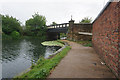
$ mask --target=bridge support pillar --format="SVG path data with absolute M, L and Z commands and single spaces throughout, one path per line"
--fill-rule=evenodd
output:
M 74 24 L 74 20 L 71 19 L 69 22 L 69 29 L 68 36 L 67 37 L 71 40 L 73 40 L 73 30 Z
M 58 33 L 57 36 L 58 39 L 60 39 L 60 33 Z

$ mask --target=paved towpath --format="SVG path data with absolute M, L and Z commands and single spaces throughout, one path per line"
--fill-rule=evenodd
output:
M 95 52 L 92 47 L 85 47 L 81 45 L 74 42 L 67 41 L 65 41 L 69 43 L 72 48 L 68 53 L 61 61 L 58 65 L 52 72 L 49 76 L 48 78 L 113 78 L 115 77 L 113 73 L 111 72 L 109 68 L 106 67 L 106 65 L 101 64 L 101 60 L 97 54 Z

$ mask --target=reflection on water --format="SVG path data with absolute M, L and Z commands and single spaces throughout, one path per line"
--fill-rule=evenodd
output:
M 40 44 L 41 43 L 40 40 L 34 39 L 22 39 L 24 40 L 10 41 L 3 41 L 2 44 L 2 71 L 3 69 L 2 73 L 2 77 L 5 78 L 11 78 L 15 76 L 16 75 L 17 75 L 25 70 L 31 66 L 31 61 L 34 60 L 32 61 L 37 61 L 41 56 L 46 57 L 47 57 L 60 48 L 61 47 L 46 47 Z

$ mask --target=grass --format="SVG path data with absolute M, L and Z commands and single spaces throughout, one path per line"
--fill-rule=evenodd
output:
M 80 44 L 81 44 L 86 47 L 92 47 L 92 41 L 75 41 Z
M 23 78 L 25 80 L 30 79 L 28 78 L 32 78 L 32 80 L 35 80 L 37 78 L 45 78 L 50 74 L 51 70 L 53 70 L 61 60 L 68 52 L 71 48 L 70 46 L 65 46 L 67 47 L 63 49 L 60 53 L 56 54 L 53 58 L 49 59 L 40 58 L 36 64 L 37 65 L 32 66 L 32 69 L 28 72 L 21 75 L 22 76 L 15 77 L 15 79 L 18 78 L 18 79 Z
M 47 46 L 59 46 L 63 47 L 64 45 L 64 44 L 58 41 L 46 41 L 42 43 L 42 45 Z
M 67 39 L 67 40 L 75 42 L 80 44 L 86 47 L 92 47 L 92 41 L 90 40 L 86 40 L 82 41 L 84 40 L 79 41 L 75 41 Z

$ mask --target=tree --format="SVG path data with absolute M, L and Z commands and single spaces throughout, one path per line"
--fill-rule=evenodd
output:
M 0 36 L 1 38 L 2 30 L 2 15 L 0 13 Z
M 56 22 L 52 22 L 51 26 L 52 25 L 56 25 L 57 23 Z
M 79 22 L 80 23 L 91 23 L 92 22 L 92 18 L 86 17 Z
M 29 36 L 34 36 L 34 32 L 32 32 L 32 31 L 34 27 L 29 26 L 25 26 L 27 27 L 23 30 L 24 32 L 23 31 L 24 35 Z
M 2 15 L 2 30 L 5 34 L 9 35 L 14 31 L 16 31 L 20 33 L 22 32 L 22 27 L 20 25 L 19 19 L 18 21 L 17 19 L 12 17 L 11 15 L 11 17 L 7 15 L 6 16 Z
M 24 33 L 30 36 L 37 36 L 41 37 L 41 39 L 45 38 L 46 34 L 46 28 L 47 30 L 46 25 L 46 20 L 45 16 L 39 15 L 38 13 L 34 13 L 36 14 L 32 15 L 32 18 L 28 19 L 30 20 L 27 20 L 25 24 L 26 24 L 26 28 L 24 32 L 26 32 Z
M 31 17 L 30 19 L 26 21 L 26 26 L 36 27 L 37 29 L 37 27 L 41 28 L 46 26 L 46 18 L 43 16 L 38 14 L 38 13 L 34 13 L 36 14 L 32 15 L 32 19 Z

